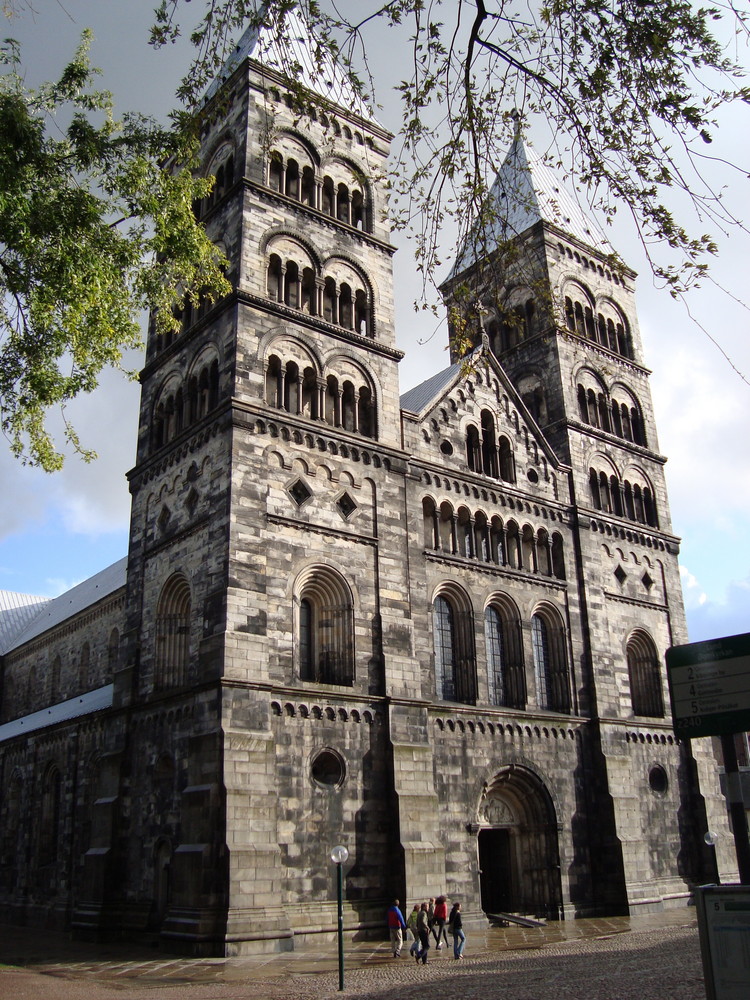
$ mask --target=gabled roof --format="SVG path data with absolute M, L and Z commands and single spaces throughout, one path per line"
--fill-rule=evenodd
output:
M 89 607 L 125 585 L 126 581 L 127 557 L 123 558 L 58 597 L 37 605 L 37 613 L 28 617 L 24 628 L 16 632 L 6 646 L 0 648 L 0 652 L 5 653 L 26 643 Z
M 486 365 L 492 369 L 541 447 L 548 460 L 557 468 L 563 465 L 534 419 L 499 361 L 489 348 L 485 337 L 482 344 L 460 361 L 441 371 L 404 393 L 400 398 L 401 410 L 424 418 L 428 411 L 437 406 L 440 401 L 463 376 L 466 368 L 469 372 L 473 366 Z
M 423 382 L 402 394 L 400 398 L 400 409 L 419 414 L 425 409 L 451 384 L 454 378 L 461 371 L 462 363 L 456 363 L 435 374 Z
M 577 200 L 568 192 L 552 170 L 532 151 L 526 148 L 522 138 L 518 134 L 509 150 L 490 191 L 489 198 L 492 209 L 485 231 L 481 232 L 475 227 L 470 231 L 451 271 L 451 277 L 475 263 L 479 253 L 489 253 L 505 242 L 521 235 L 538 222 L 545 222 L 565 232 L 600 254 L 609 255 L 614 252 L 603 230 L 581 207 Z
M 248 27 L 216 78 L 205 93 L 204 101 L 208 101 L 239 66 L 248 58 L 282 75 L 291 75 L 314 94 L 352 112 L 367 121 L 378 124 L 370 109 L 353 85 L 347 72 L 314 37 L 299 8 L 295 6 L 281 16 L 266 9 L 266 20 L 260 27 L 253 25 Z

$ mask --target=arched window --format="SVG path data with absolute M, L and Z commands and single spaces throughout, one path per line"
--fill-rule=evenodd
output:
M 328 176 L 323 179 L 321 206 L 321 211 L 330 216 L 334 216 L 335 194 L 334 187 L 332 179 Z
M 294 159 L 289 159 L 286 165 L 285 188 L 285 194 L 289 197 L 298 200 L 300 199 L 300 177 L 299 164 Z
M 267 292 L 269 299 L 275 302 L 282 302 L 283 294 L 283 271 L 281 258 L 276 254 L 271 254 L 269 261 L 267 273 Z
M 268 359 L 266 371 L 266 401 L 268 405 L 279 408 L 283 408 L 283 373 L 280 358 L 275 355 L 271 355 Z
M 44 776 L 42 786 L 40 816 L 38 861 L 41 867 L 54 864 L 58 858 L 59 846 L 61 842 L 60 830 L 61 810 L 61 774 L 55 765 L 49 767 Z
M 535 614 L 531 619 L 532 645 L 539 707 L 553 711 L 566 713 L 570 712 L 570 693 L 565 646 L 565 635 L 561 625 L 540 614 Z
M 17 883 L 19 869 L 18 860 L 18 854 L 20 846 L 22 795 L 23 787 L 20 775 L 16 772 L 12 776 L 6 786 L 2 802 L 2 812 L 0 816 L 0 885 L 7 891 L 13 891 Z
M 481 471 L 481 452 L 479 440 L 479 433 L 477 427 L 473 425 L 469 425 L 467 429 L 466 440 L 467 464 L 470 471 L 477 472 Z
M 509 439 L 503 435 L 500 437 L 498 449 L 500 478 L 506 482 L 515 483 L 516 479 L 515 470 L 515 465 L 513 453 Z
M 311 167 L 305 166 L 302 173 L 301 200 L 303 204 L 313 207 L 315 206 L 315 180 L 314 173 Z
M 519 709 L 525 709 L 526 701 L 523 656 L 519 622 L 517 616 L 511 616 L 507 609 L 491 605 L 485 609 L 485 639 L 487 660 L 489 697 L 492 704 Z
M 156 626 L 155 687 L 161 689 L 182 685 L 187 681 L 190 651 L 191 597 L 189 584 L 182 574 L 176 572 L 164 585 L 157 605 Z
M 447 597 L 440 595 L 435 600 L 433 608 L 433 624 L 437 697 L 444 700 L 472 704 L 476 704 L 476 669 L 474 643 L 473 616 L 470 609 L 457 607 Z
M 664 718 L 664 708 L 661 673 L 658 655 L 651 637 L 645 632 L 639 631 L 634 633 L 628 641 L 626 650 L 631 696 L 631 702 L 634 715 L 658 718 Z
M 111 630 L 108 644 L 107 659 L 107 680 L 112 681 L 118 663 L 120 639 L 119 631 L 116 627 Z
M 353 329 L 353 300 L 351 287 L 344 282 L 340 287 L 339 292 L 339 325 L 347 329 Z
M 62 699 L 61 679 L 62 673 L 62 665 L 60 656 L 59 655 L 54 658 L 51 668 L 50 675 L 50 687 L 49 698 L 52 703 L 56 702 Z
M 347 584 L 336 572 L 327 567 L 316 567 L 306 571 L 298 591 L 298 641 L 297 645 L 299 677 L 304 680 L 330 684 L 350 686 L 354 683 L 353 612 L 351 593 Z
M 284 169 L 282 155 L 276 151 L 272 151 L 270 156 L 269 167 L 269 186 L 272 190 L 282 192 L 284 184 Z
M 493 415 L 487 410 L 482 410 L 481 417 L 482 439 L 481 443 L 482 465 L 484 474 L 494 478 L 498 478 L 497 455 L 497 449 L 495 441 L 495 425 Z
M 79 669 L 79 690 L 84 691 L 91 686 L 90 669 L 90 644 L 85 642 L 81 650 Z

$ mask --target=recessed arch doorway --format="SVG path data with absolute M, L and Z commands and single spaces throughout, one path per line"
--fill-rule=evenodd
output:
M 504 913 L 528 915 L 557 919 L 563 917 L 557 820 L 552 799 L 540 777 L 528 767 L 510 764 L 495 775 L 484 790 L 479 810 L 478 852 L 479 858 L 481 905 L 486 914 Z

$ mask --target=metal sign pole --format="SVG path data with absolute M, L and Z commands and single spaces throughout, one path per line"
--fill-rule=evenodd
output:
M 721 742 L 726 780 L 726 790 L 734 838 L 740 881 L 744 885 L 750 885 L 750 840 L 748 834 L 747 817 L 743 800 L 735 744 L 733 735 L 721 734 Z

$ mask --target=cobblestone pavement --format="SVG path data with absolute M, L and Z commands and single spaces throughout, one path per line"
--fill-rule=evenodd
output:
M 440 1000 L 604 1000 L 657 996 L 662 1000 L 705 1000 L 695 913 L 688 909 L 655 915 L 565 922 L 541 929 L 493 928 L 468 935 L 465 961 L 454 962 L 451 949 L 431 950 L 427 966 L 418 965 L 404 952 L 399 960 L 392 959 L 387 942 L 346 943 L 344 993 L 339 993 L 336 942 L 285 954 L 228 959 L 185 959 L 123 945 L 99 946 L 68 942 L 66 936 L 0 926 L 0 999 L 5 1000 L 155 1000 L 160 997 L 187 1000 L 321 1000 L 353 996 L 365 1000 L 404 1000 L 404 996 Z

